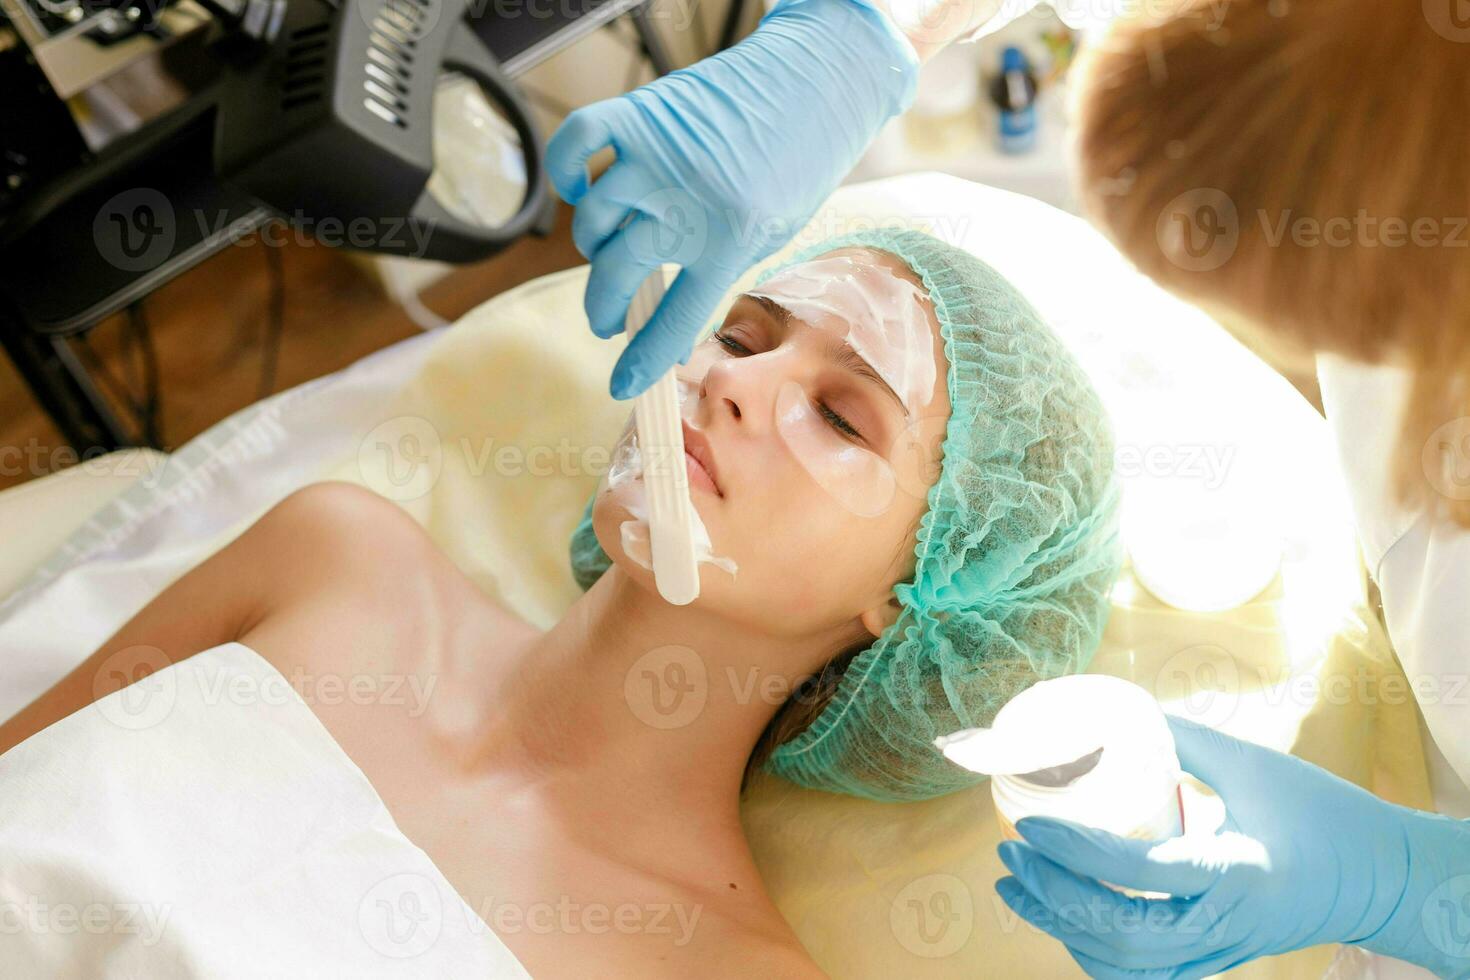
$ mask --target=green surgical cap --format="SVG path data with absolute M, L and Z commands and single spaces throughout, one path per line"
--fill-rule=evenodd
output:
M 897 255 L 920 276 L 935 307 L 949 363 L 947 385 L 952 407 L 942 447 L 942 465 L 917 533 L 915 576 L 893 588 L 901 609 L 896 622 L 848 664 L 831 701 L 803 732 L 775 749 L 765 768 L 804 786 L 880 800 L 921 800 L 968 787 L 985 779 L 948 761 L 933 744 L 937 736 L 989 723 L 1003 703 L 1038 680 L 1082 671 L 1092 659 L 1108 615 L 1108 594 L 1121 562 L 1112 436 L 1103 407 L 1081 368 L 1029 303 L 1002 276 L 970 253 L 920 232 L 880 230 L 839 236 L 799 253 L 788 265 L 843 247 L 865 246 Z M 590 504 L 571 541 L 571 567 L 585 590 L 611 565 L 592 532 Z

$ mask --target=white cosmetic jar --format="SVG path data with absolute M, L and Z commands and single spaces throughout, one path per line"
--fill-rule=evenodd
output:
M 1057 817 L 1126 837 L 1163 839 L 1184 833 L 1181 774 L 1172 734 L 1158 702 L 1147 690 L 1131 682 L 1107 675 L 1079 674 L 1038 682 L 1003 705 L 990 728 L 970 729 L 936 740 L 946 757 L 969 770 L 992 776 L 992 793 L 1003 836 L 1020 841 L 1014 823 L 1026 816 Z

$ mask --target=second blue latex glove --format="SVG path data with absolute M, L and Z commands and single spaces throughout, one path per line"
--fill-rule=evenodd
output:
M 1226 822 L 1213 837 L 1193 835 L 1166 841 L 1127 839 L 1062 820 L 1024 817 L 1016 824 L 1026 843 L 1002 842 L 999 855 L 1013 874 L 996 882 L 997 893 L 1023 918 L 1062 941 L 1078 964 L 1094 977 L 1205 977 L 1258 957 L 1328 942 L 1352 943 L 1450 975 L 1470 974 L 1470 828 L 1462 821 L 1392 805 L 1310 763 L 1171 716 L 1181 766 L 1217 790 L 1227 808 Z M 1131 898 L 1102 885 L 1101 881 L 1173 896 L 1165 900 Z
M 592 262 L 584 305 L 593 331 L 603 338 L 619 333 L 633 294 L 652 269 L 669 262 L 683 267 L 652 320 L 630 343 L 614 370 L 611 386 L 615 398 L 633 397 L 685 357 L 723 294 L 751 266 L 790 240 L 854 165 L 885 121 L 912 102 L 919 67 L 912 48 L 883 13 L 859 0 L 787 0 L 770 12 L 750 36 L 726 51 L 625 94 L 573 112 L 548 142 L 547 170 L 561 197 L 576 206 L 572 233 L 578 249 Z M 611 144 L 618 160 L 589 188 L 585 165 L 592 154 Z

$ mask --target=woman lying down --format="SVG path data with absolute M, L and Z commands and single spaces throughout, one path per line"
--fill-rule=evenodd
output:
M 933 748 L 934 737 L 988 721 L 1000 704 L 1030 682 L 1083 668 L 1097 645 L 1118 560 L 1111 441 L 1100 404 L 1078 366 L 1010 284 L 969 254 L 917 232 L 875 232 L 829 240 L 736 299 L 720 327 L 682 367 L 691 495 L 710 542 L 698 600 L 681 608 L 659 598 L 647 561 L 635 443 L 628 434 L 571 545 L 574 573 L 587 592 L 545 633 L 493 606 L 397 506 L 347 484 L 316 484 L 287 497 L 236 540 L 162 592 L 82 665 L 0 729 L 3 752 L 107 693 L 93 678 L 121 649 L 159 649 L 175 671 L 223 646 L 260 658 L 285 677 L 404 676 L 404 696 L 372 703 L 350 697 L 304 699 L 320 725 L 381 798 L 399 832 L 424 852 L 470 908 L 670 909 L 662 928 L 556 928 L 505 927 L 495 935 L 533 976 L 820 976 L 764 889 L 740 822 L 741 792 L 759 770 L 817 789 L 889 801 L 936 797 L 976 781 Z M 64 729 L 71 717 L 0 760 L 0 782 L 8 762 Z

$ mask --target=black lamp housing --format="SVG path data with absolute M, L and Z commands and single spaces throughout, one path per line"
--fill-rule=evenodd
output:
M 216 172 L 222 178 L 283 213 L 317 222 L 327 218 L 377 229 L 368 250 L 455 262 L 472 261 L 496 252 L 534 228 L 549 206 L 540 139 L 526 104 L 464 18 L 466 0 L 273 0 L 269 17 L 255 17 L 256 31 L 242 20 L 220 46 L 229 66 L 218 87 L 214 150 Z M 519 136 L 527 178 L 526 193 L 517 212 L 499 227 L 481 227 L 451 214 L 426 188 L 433 166 L 433 102 L 436 85 L 446 72 L 457 72 L 476 82 L 505 115 Z M 404 220 L 422 226 L 405 233 Z

